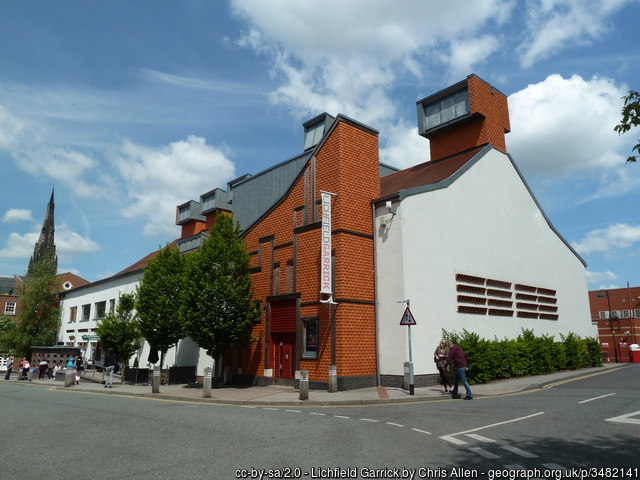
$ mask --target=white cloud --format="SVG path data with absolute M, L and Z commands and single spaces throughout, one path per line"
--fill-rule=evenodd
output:
M 100 178 L 98 167 L 99 163 L 88 155 L 71 149 L 41 147 L 37 149 L 23 150 L 14 155 L 15 162 L 21 169 L 31 175 L 48 177 L 70 190 L 79 197 L 99 197 L 105 194 L 101 183 L 86 180 L 87 175 L 95 180 Z
M 609 29 L 608 18 L 633 0 L 609 0 L 594 2 L 585 2 L 581 0 L 541 0 L 527 2 L 527 19 L 526 38 L 518 49 L 521 53 L 520 61 L 523 67 L 527 68 L 537 62 L 573 45 L 587 44 L 600 37 Z
M 596 252 L 602 252 L 606 254 L 611 254 L 614 250 L 630 248 L 633 244 L 640 242 L 640 225 L 618 224 L 611 225 L 605 229 L 597 229 L 590 232 L 581 240 L 577 242 L 572 242 L 572 246 L 578 253 L 587 255 Z
M 380 161 L 387 164 L 400 168 L 405 168 L 426 162 L 430 159 L 430 154 L 429 141 L 418 135 L 417 127 L 410 125 L 401 125 L 399 124 L 392 127 L 389 133 L 389 142 L 380 148 Z
M 616 86 L 611 79 L 596 77 L 586 80 L 576 74 L 568 79 L 554 73 L 539 83 L 531 85 L 509 96 L 509 103 L 512 133 L 507 136 L 507 147 L 525 173 L 543 175 L 549 177 L 559 177 L 580 171 L 616 167 L 624 164 L 628 140 L 620 136 L 612 129 L 618 122 L 622 96 L 626 92 L 625 87 Z
M 450 54 L 447 60 L 449 67 L 451 77 L 458 80 L 465 77 L 474 70 L 476 65 L 483 62 L 499 48 L 500 44 L 498 37 L 490 35 L 484 35 L 477 38 L 469 38 L 451 42 Z
M 430 2 L 416 0 L 404 1 L 401 7 L 383 0 L 358 0 L 354 1 L 330 0 L 321 3 L 306 1 L 292 3 L 282 0 L 259 2 L 252 0 L 234 0 L 232 4 L 233 11 L 249 23 L 250 29 L 240 40 L 240 44 L 268 57 L 272 63 L 274 76 L 283 76 L 283 85 L 271 94 L 272 102 L 289 108 L 298 118 L 323 111 L 346 114 L 380 129 L 389 127 L 396 109 L 388 95 L 397 76 L 406 73 L 422 78 L 428 60 L 442 61 L 457 73 L 482 61 L 497 48 L 495 39 L 489 36 L 473 39 L 489 25 L 500 25 L 509 17 L 514 3 L 506 0 L 448 2 L 443 0 Z M 451 58 L 441 53 L 451 51 Z
M 56 225 L 55 239 L 56 247 L 56 252 L 60 262 L 66 261 L 71 257 L 98 252 L 100 248 L 96 241 L 72 231 L 66 224 Z M 38 240 L 40 232 L 39 229 L 23 234 L 13 232 L 8 235 L 6 244 L 4 248 L 0 249 L 0 258 L 15 259 L 28 259 L 32 256 L 35 244 Z
M 23 120 L 18 118 L 2 105 L 0 105 L 0 150 L 8 150 L 14 145 L 26 127 L 26 122 Z
M 125 188 L 130 204 L 121 210 L 121 214 L 128 218 L 144 217 L 146 221 L 142 231 L 147 235 L 163 233 L 176 234 L 175 207 L 191 199 L 198 199 L 199 195 L 217 187 L 225 187 L 226 182 L 233 178 L 235 171 L 234 165 L 227 157 L 223 150 L 207 145 L 204 138 L 191 135 L 185 140 L 174 142 L 159 149 L 154 149 L 129 142 L 123 143 L 121 155 L 114 162 Z
M 618 276 L 614 273 L 609 271 L 603 272 L 592 272 L 587 270 L 586 275 L 587 273 L 587 280 L 589 284 L 602 282 L 607 281 L 613 281 L 618 279 Z
M 2 221 L 6 223 L 27 221 L 28 222 L 34 222 L 31 211 L 26 209 L 10 209 L 5 212 Z

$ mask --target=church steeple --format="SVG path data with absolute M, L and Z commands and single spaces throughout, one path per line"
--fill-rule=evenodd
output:
M 57 271 L 57 259 L 55 241 L 54 208 L 55 208 L 54 199 L 54 190 L 52 189 L 51 197 L 50 198 L 38 241 L 36 242 L 33 255 L 30 260 L 27 275 L 30 276 L 33 272 L 33 268 L 34 264 L 46 256 L 51 255 L 54 260 L 55 271 Z

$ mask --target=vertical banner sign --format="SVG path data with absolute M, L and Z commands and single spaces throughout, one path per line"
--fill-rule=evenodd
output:
M 331 198 L 332 194 L 327 192 L 321 192 L 322 214 L 321 254 L 321 276 L 320 280 L 321 288 L 320 293 L 331 295 L 333 291 L 331 287 L 332 283 L 331 254 L 332 249 L 331 238 Z

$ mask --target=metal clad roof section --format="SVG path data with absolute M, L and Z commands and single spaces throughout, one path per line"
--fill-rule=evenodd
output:
M 284 162 L 247 179 L 233 186 L 233 206 L 234 220 L 240 223 L 241 230 L 246 230 L 284 196 L 303 169 L 311 156 L 312 150 L 302 155 Z

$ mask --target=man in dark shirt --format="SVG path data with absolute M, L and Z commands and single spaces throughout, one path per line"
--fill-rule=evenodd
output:
M 452 391 L 452 398 L 458 399 L 462 397 L 458 393 L 459 380 L 465 388 L 466 392 L 465 400 L 473 400 L 473 395 L 466 377 L 466 372 L 468 368 L 468 360 L 466 355 L 462 349 L 459 346 L 449 343 L 449 353 L 447 359 L 447 363 L 451 363 L 454 365 L 455 371 L 454 387 Z

